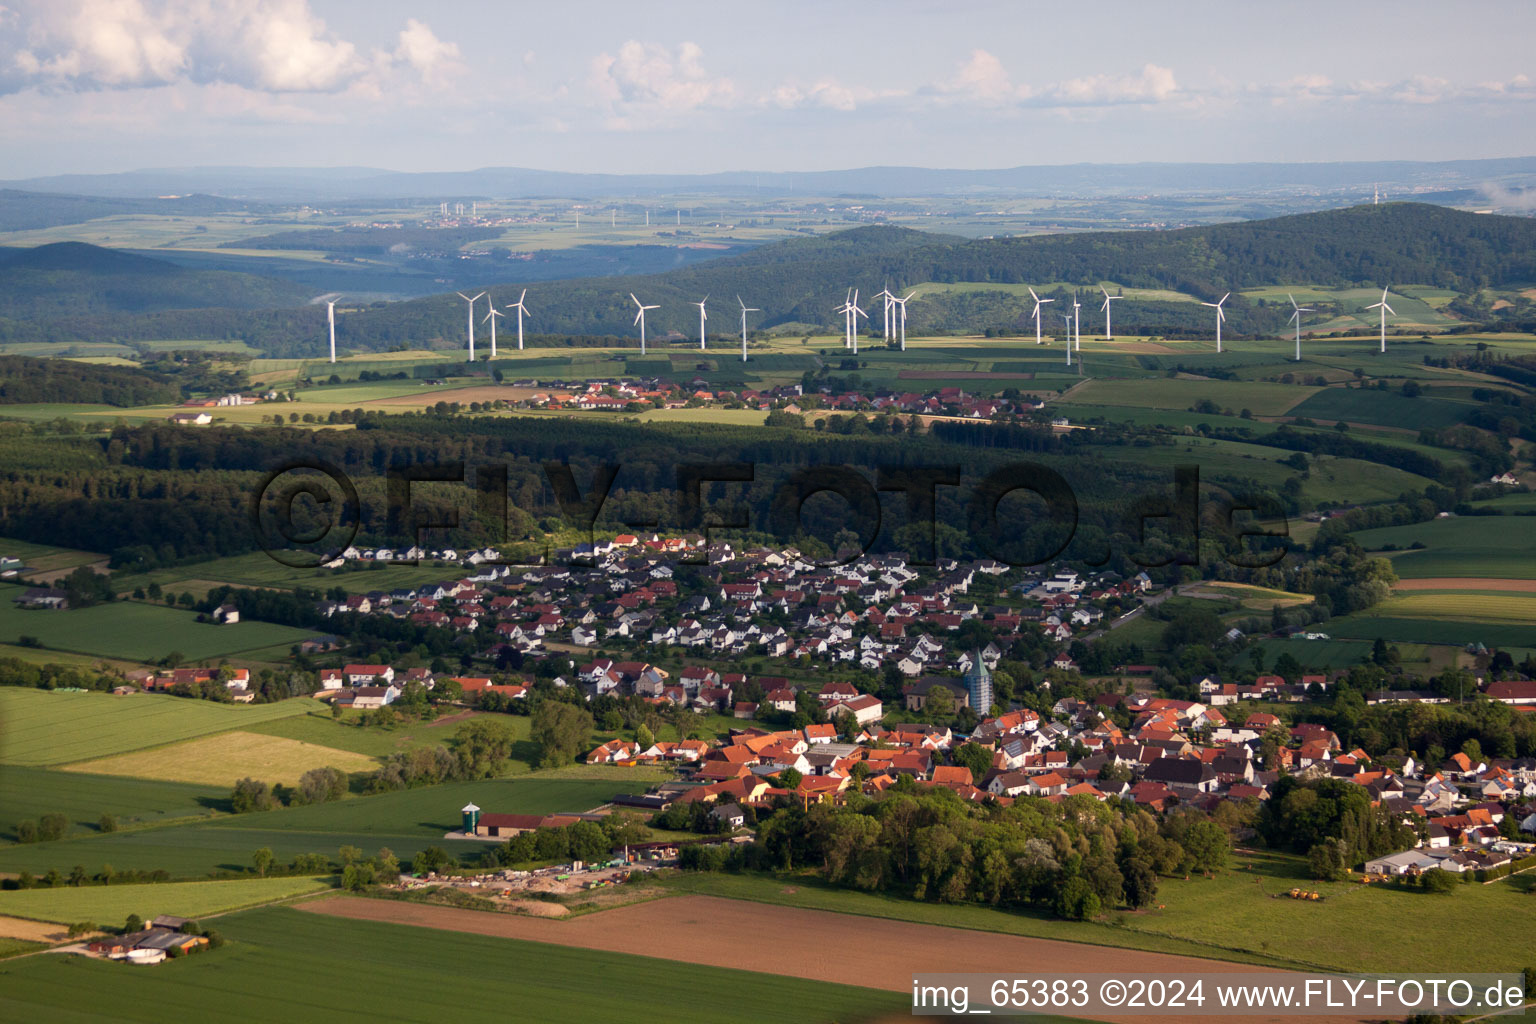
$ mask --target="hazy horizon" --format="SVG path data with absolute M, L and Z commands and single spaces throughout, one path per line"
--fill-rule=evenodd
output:
M 409 172 L 513 166 L 571 173 L 735 173 L 924 166 L 958 169 L 1153 163 L 1310 163 L 1501 158 L 1529 154 L 1528 113 L 1536 94 L 1531 55 L 1512 41 L 1536 35 L 1536 7 L 1492 1 L 1459 5 L 1453 17 L 1500 33 L 1432 31 L 1452 15 L 1429 3 L 1397 4 L 1390 13 L 1310 2 L 1260 10 L 1209 3 L 1184 4 L 1176 18 L 1142 4 L 1110 3 L 1090 15 L 1063 18 L 1056 9 L 987 1 L 936 8 L 910 0 L 870 12 L 789 2 L 749 27 L 732 7 L 690 2 L 650 10 L 605 3 L 545 9 L 510 8 L 476 0 L 428 7 L 412 0 L 388 0 L 363 7 L 334 0 L 11 0 L 0 12 L 0 178 L 214 166 L 365 167 Z

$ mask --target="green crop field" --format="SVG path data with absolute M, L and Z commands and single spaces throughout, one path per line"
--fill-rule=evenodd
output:
M 1455 620 L 1500 625 L 1507 624 L 1536 625 L 1536 594 L 1503 594 L 1475 591 L 1417 591 L 1393 596 L 1371 608 L 1371 614 L 1392 618 L 1421 618 L 1435 620 Z
M 291 568 L 263 553 L 254 553 L 180 565 L 144 573 L 114 577 L 119 593 L 130 593 L 153 582 L 174 593 L 194 588 L 186 584 L 193 581 L 208 585 L 226 584 L 253 587 L 267 587 L 289 590 L 299 586 L 327 590 L 339 586 L 354 594 L 376 590 L 389 591 L 459 578 L 465 571 L 464 566 L 424 564 L 417 566 L 370 562 L 367 568 L 335 570 L 320 568 Z
M 46 813 L 62 813 L 69 818 L 72 832 L 94 833 L 103 814 L 111 814 L 121 829 L 173 819 L 212 815 L 228 801 L 228 790 L 214 787 L 66 773 L 38 768 L 8 766 L 0 770 L 0 837 L 12 840 L 17 821 L 39 818 Z
M 79 653 L 143 661 L 155 660 L 178 650 L 188 662 L 219 658 L 275 644 L 296 644 L 314 633 L 271 623 L 248 621 L 226 626 L 197 622 L 193 612 L 137 602 L 111 602 L 80 609 L 56 610 L 25 610 L 14 604 L 5 591 L 0 589 L 0 640 L 13 642 L 22 635 L 36 637 L 44 646 Z
M 1253 645 L 1263 653 L 1265 665 L 1272 667 L 1281 654 L 1289 654 L 1305 669 L 1321 671 L 1348 668 L 1369 659 L 1372 652 L 1372 642 L 1363 640 L 1320 640 L 1261 638 Z M 1415 645 L 1413 650 L 1399 648 L 1403 661 L 1414 661 L 1422 657 L 1422 646 Z M 1245 668 L 1253 667 L 1247 650 L 1233 654 L 1232 663 Z M 1314 628 L 1325 632 L 1330 629 L 1331 623 L 1324 623 Z
M 103 961 L 57 956 L 34 957 L 6 965 L 0 993 L 0 1017 L 12 1020 L 67 1021 L 73 1024 L 113 1021 L 155 1022 L 183 1018 L 254 1024 L 380 1020 L 496 1022 L 519 1020 L 566 1024 L 625 1019 L 640 1014 L 662 1020 L 733 1024 L 790 1019 L 811 1024 L 889 1019 L 910 1012 L 910 995 L 628 955 L 382 923 L 347 921 L 285 908 L 270 908 L 234 914 L 218 922 L 228 944 L 145 971 Z M 389 967 L 379 970 L 384 949 Z
M 1354 971 L 1409 972 L 1423 967 L 1418 945 L 1399 942 L 1398 924 L 1410 920 L 1436 951 L 1436 969 L 1451 971 L 1519 971 L 1532 955 L 1528 942 L 1466 944 L 1456 938 L 1471 931 L 1486 934 L 1523 934 L 1536 879 L 1522 874 L 1493 884 L 1460 886 L 1447 895 L 1365 886 L 1356 882 L 1320 883 L 1311 879 L 1303 857 L 1267 852 L 1237 852 L 1232 857 L 1233 868 L 1213 878 L 1159 878 L 1157 909 L 1111 916 L 1104 922 L 1076 923 L 971 904 L 948 905 L 829 887 L 810 877 L 687 873 L 667 883 L 675 888 L 735 898 L 972 929 L 1285 967 L 1331 970 L 1346 962 Z M 1303 902 L 1273 896 L 1300 884 L 1325 894 L 1324 902 Z
M 0 763 L 32 766 L 55 765 L 126 752 L 235 729 L 276 718 L 303 714 L 315 705 L 307 697 L 273 704 L 229 705 L 165 695 L 135 694 L 121 697 L 102 693 L 72 693 L 0 687 L 0 720 L 6 724 L 0 739 Z
M 106 556 L 96 553 L 46 545 L 0 537 L 0 557 L 20 558 L 28 569 L 44 571 L 72 568 L 105 560 Z M 4 414 L 11 407 L 0 407 L 0 414 Z
M 1388 545 L 1393 545 L 1399 550 L 1386 552 L 1399 576 L 1404 578 L 1475 577 L 1518 579 L 1536 579 L 1536 531 L 1525 517 L 1477 517 L 1438 518 L 1424 523 L 1359 531 L 1352 535 L 1368 551 L 1381 551 Z M 1416 543 L 1424 545 L 1422 550 L 1406 550 Z
M 1418 643 L 1462 646 L 1479 642 L 1489 648 L 1524 648 L 1533 645 L 1533 629 L 1529 626 L 1502 624 L 1497 625 L 1467 621 L 1393 617 L 1362 612 L 1330 620 L 1324 627 L 1332 636 L 1369 640 L 1380 638 L 1393 643 Z
M 1349 388 L 1325 388 L 1291 408 L 1287 415 L 1330 421 L 1340 420 L 1416 430 L 1424 428 L 1443 428 L 1462 421 L 1477 405 L 1469 400 L 1456 401 L 1432 397 L 1407 398 L 1398 393 Z
M 30 870 L 39 875 L 54 867 L 66 873 L 77 863 L 97 872 L 106 863 L 119 870 L 165 870 L 176 878 L 200 878 L 221 870 L 240 871 L 249 868 L 254 850 L 269 846 L 283 863 L 301 854 L 318 853 L 335 858 L 339 846 L 354 845 L 371 853 L 386 845 L 405 860 L 429 845 L 441 845 L 457 857 L 478 858 L 486 844 L 472 841 L 446 842 L 443 833 L 460 825 L 460 808 L 472 801 L 487 811 L 502 813 L 547 813 L 592 810 L 620 792 L 640 792 L 654 781 L 654 775 L 619 769 L 597 772 L 573 765 L 571 770 L 512 778 L 450 783 L 323 804 L 247 814 L 157 828 L 83 836 L 47 843 L 0 847 L 0 871 Z
M 1282 415 L 1317 392 L 1318 388 L 1274 383 L 1212 380 L 1190 380 L 1159 377 L 1140 380 L 1090 380 L 1072 392 L 1072 401 L 1089 404 L 1181 410 L 1190 408 L 1202 400 L 1210 400 L 1220 407 L 1239 411 L 1245 407 L 1257 415 Z
M 457 727 L 453 722 L 439 725 L 420 722 L 389 728 L 362 725 L 364 712 L 345 711 L 342 720 L 334 719 L 329 710 L 321 709 L 305 715 L 269 721 L 252 727 L 249 731 L 381 758 L 412 747 L 442 745 L 451 740 Z M 527 716 L 499 715 L 498 719 L 511 728 L 520 742 L 527 740 L 530 720 Z
M 330 888 L 329 878 L 283 877 L 191 882 L 30 889 L 0 893 L 0 915 L 57 923 L 88 922 L 119 927 L 131 913 L 146 921 L 163 914 L 194 918 L 250 907 Z

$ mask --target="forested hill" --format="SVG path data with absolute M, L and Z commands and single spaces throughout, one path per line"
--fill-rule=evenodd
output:
M 235 310 L 286 307 L 300 304 L 312 296 L 312 289 L 299 284 L 242 273 L 189 270 L 165 261 L 77 242 L 59 242 L 28 249 L 0 250 L 0 317 L 16 319 L 108 313 L 136 313 L 175 309 L 225 308 Z
M 0 406 L 25 403 L 69 403 L 100 404 L 127 407 L 179 401 L 182 391 L 176 382 L 159 373 L 134 368 L 18 356 L 0 356 Z
M 1267 220 L 1164 231 L 1091 232 L 1012 239 L 969 240 L 891 227 L 868 227 L 763 246 L 750 252 L 655 275 L 577 279 L 539 284 L 528 295 L 527 331 L 536 336 L 634 336 L 632 292 L 660 308 L 647 315 L 651 337 L 696 334 L 699 300 L 710 295 L 710 331 L 731 334 L 737 329 L 736 296 L 763 311 L 752 318 L 752 328 L 839 330 L 842 319 L 834 312 L 851 286 L 863 289 L 864 308 L 880 321 L 872 296 L 887 281 L 893 290 L 930 282 L 1064 283 L 1094 290 L 1101 280 L 1136 288 L 1166 288 L 1209 299 L 1236 289 L 1273 285 L 1373 286 L 1434 285 L 1462 291 L 1536 280 L 1536 219 L 1471 214 L 1424 204 L 1390 203 Z M 0 267 L 0 340 L 72 341 L 180 337 L 239 338 L 276 356 L 318 352 L 325 311 L 311 307 L 242 313 L 165 300 L 140 306 L 144 316 L 124 316 L 127 298 L 114 291 L 96 304 L 67 302 L 15 284 L 22 276 L 84 273 Z M 337 341 L 355 351 L 459 341 L 464 333 L 464 302 L 452 293 L 340 313 Z M 933 298 L 912 303 L 909 321 L 915 331 L 976 330 L 1027 315 L 1027 303 L 1005 295 L 1007 308 Z M 1196 334 L 1211 327 L 1201 307 L 1186 301 L 1136 301 L 1116 310 L 1116 324 L 1128 332 Z M 1230 334 L 1274 334 L 1285 317 L 1235 294 L 1227 306 Z M 114 281 L 144 280 L 148 295 L 170 300 L 177 277 L 121 273 L 89 278 L 105 289 Z M 190 288 L 210 306 L 278 306 L 254 301 L 262 292 Z M 518 281 L 488 288 L 498 305 L 515 300 Z M 223 274 L 275 289 L 292 287 L 245 275 Z M 91 295 L 83 277 L 60 281 Z M 213 272 L 180 271 L 183 280 L 213 277 Z M 33 317 L 29 323 L 5 323 L 6 318 Z M 30 301 L 34 313 L 16 311 Z
M 649 277 L 569 280 L 540 285 L 529 298 L 532 332 L 570 335 L 631 334 L 634 311 L 629 292 L 662 307 L 647 317 L 654 334 L 697 331 L 696 302 L 708 294 L 729 317 L 737 295 L 764 311 L 753 326 L 798 323 L 829 326 L 840 320 L 833 312 L 851 286 L 861 286 L 866 298 L 886 281 L 893 290 L 924 282 L 1070 283 L 1092 289 L 1104 279 L 1139 288 L 1170 288 L 1209 299 L 1240 288 L 1305 283 L 1329 286 L 1426 284 L 1464 290 L 1536 279 L 1536 219 L 1471 214 L 1425 204 L 1391 203 L 1273 219 L 1166 231 L 1093 232 L 1012 239 L 967 240 L 891 227 L 869 227 L 764 246 L 741 255 Z M 349 315 L 339 333 L 364 348 L 462 333 L 462 301 L 450 295 L 430 297 Z M 1239 299 L 1231 307 L 1239 331 L 1247 310 Z M 729 333 L 731 326 L 711 319 L 711 328 Z M 1126 329 L 1135 326 L 1135 313 L 1127 308 Z M 969 326 L 924 324 L 923 328 Z

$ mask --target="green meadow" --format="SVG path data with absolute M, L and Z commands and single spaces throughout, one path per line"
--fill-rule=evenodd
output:
M 296 644 L 315 633 L 270 623 L 247 621 L 229 625 L 197 622 L 194 612 L 148 603 L 115 601 L 78 609 L 54 610 L 25 610 L 8 599 L 13 595 L 0 587 L 0 640 L 12 642 L 23 636 L 34 637 L 45 647 L 84 654 L 148 662 L 178 651 L 188 663 L 228 656 L 277 644 Z
M 277 718 L 302 714 L 314 705 L 308 697 L 268 704 L 230 705 L 166 695 L 134 694 L 121 696 L 98 692 L 80 693 L 0 687 L 0 720 L 6 723 L 0 739 L 0 764 L 28 766 L 57 765 L 162 745 L 191 738 L 240 728 Z
M 380 1020 L 502 1022 L 510 1019 L 568 1024 L 633 1017 L 637 1012 L 665 1020 L 743 1024 L 791 1018 L 809 1024 L 887 1020 L 910 1010 L 910 995 L 644 957 L 380 923 L 342 920 L 285 908 L 271 908 L 237 913 L 217 921 L 227 945 L 144 971 L 84 957 L 43 956 L 5 964 L 0 989 L 0 1017 L 13 1020 L 157 1022 L 181 1018 L 255 1024 Z M 771 960 L 749 965 L 771 971 Z

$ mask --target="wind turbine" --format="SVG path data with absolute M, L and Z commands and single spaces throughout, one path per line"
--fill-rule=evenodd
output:
M 645 338 L 645 319 L 644 315 L 646 310 L 659 308 L 659 305 L 652 305 L 648 306 L 643 304 L 635 297 L 633 293 L 630 293 L 632 299 L 637 307 L 637 315 L 634 323 L 639 325 L 640 329 L 641 355 L 646 355 Z
M 341 295 L 326 301 L 328 318 L 330 363 L 334 364 L 336 360 L 335 326 L 334 308 Z
M 746 307 L 738 294 L 738 302 L 741 308 L 742 361 L 747 362 L 747 313 L 761 310 L 757 308 Z
M 507 308 L 517 310 L 518 351 L 522 351 L 524 347 L 523 338 L 523 316 L 528 313 L 525 306 L 524 301 L 526 294 L 526 287 L 520 295 L 518 302 Z
M 468 361 L 475 362 L 475 357 L 473 321 L 474 304 L 479 298 L 484 297 L 486 293 L 482 292 L 472 298 L 461 293 L 456 293 L 469 304 L 467 313 L 468 351 Z
M 1073 333 L 1075 337 L 1075 348 L 1079 354 L 1081 350 L 1080 315 L 1081 304 L 1078 300 L 1077 293 L 1074 291 L 1073 300 Z
M 700 347 L 703 352 L 706 348 L 706 327 L 705 323 L 707 316 L 705 309 L 705 305 L 707 302 L 708 294 L 705 299 L 696 303 L 690 303 L 698 306 L 700 311 Z
M 1070 367 L 1072 363 L 1073 338 L 1072 338 L 1073 316 L 1068 314 L 1064 313 L 1059 315 L 1064 320 L 1066 335 L 1066 364 Z
M 1230 292 L 1221 297 L 1223 298 L 1216 303 L 1202 302 L 1202 305 L 1216 309 L 1216 341 L 1218 354 L 1222 353 L 1222 345 L 1221 330 L 1224 319 L 1224 312 L 1222 307 L 1227 298 L 1230 296 Z
M 1296 361 L 1301 361 L 1301 342 L 1300 338 L 1301 314 L 1307 312 L 1316 311 L 1308 307 L 1301 307 L 1296 304 L 1293 296 L 1288 293 L 1288 298 L 1293 306 L 1294 311 L 1291 319 L 1295 324 Z
M 1106 332 L 1105 336 L 1106 340 L 1113 340 L 1111 325 L 1111 302 L 1123 298 L 1123 296 L 1110 296 L 1101 283 L 1100 288 L 1104 295 L 1105 300 L 1101 309 L 1106 315 Z
M 1380 308 L 1380 352 L 1384 354 L 1386 349 L 1385 332 L 1385 316 L 1391 312 L 1395 317 L 1395 311 L 1387 304 L 1388 289 L 1384 287 L 1381 301 L 1365 308 Z
M 493 301 L 488 298 L 489 311 L 481 322 L 489 321 L 491 326 L 490 339 L 491 347 L 490 358 L 495 360 L 497 353 L 496 328 L 496 319 L 505 315 L 494 308 Z
M 1042 344 L 1041 323 L 1041 313 L 1043 305 L 1055 301 L 1052 299 L 1041 299 L 1034 291 L 1031 286 L 1029 289 L 1031 295 L 1035 302 L 1034 310 L 1032 314 L 1036 324 L 1037 332 L 1037 345 Z
M 903 298 L 893 300 L 899 310 L 899 328 L 900 348 L 903 353 L 906 349 L 905 338 L 906 310 L 906 303 L 916 294 L 915 289 Z
M 849 303 L 849 309 L 848 313 L 850 326 L 851 351 L 856 356 L 858 352 L 857 338 L 858 326 L 857 318 L 862 316 L 868 319 L 868 314 L 859 307 L 857 303 L 859 290 L 855 289 L 852 298 Z
M 880 293 L 876 294 L 874 298 L 884 300 L 883 336 L 887 344 L 891 339 L 893 320 L 893 303 L 896 298 L 889 290 L 887 284 Z
M 836 307 L 834 311 L 844 315 L 845 323 L 845 349 L 851 348 L 852 339 L 852 333 L 850 324 L 851 310 L 853 295 L 851 288 L 846 294 L 845 302 L 841 306 Z

